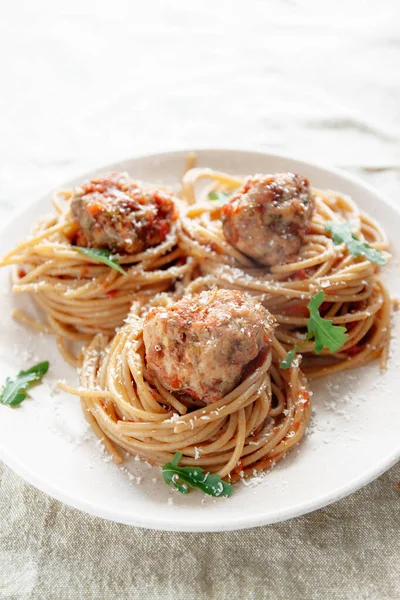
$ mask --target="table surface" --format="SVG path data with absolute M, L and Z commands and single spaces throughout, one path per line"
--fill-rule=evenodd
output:
M 0 25 L 1 90 L 0 99 L 0 222 L 45 192 L 81 172 L 137 154 L 193 147 L 236 147 L 290 153 L 301 158 L 332 164 L 354 172 L 399 203 L 400 179 L 400 34 L 398 26 L 400 7 L 396 0 L 319 2 L 315 0 L 189 2 L 182 0 L 92 2 L 88 0 L 61 2 L 16 0 L 4 3 Z M 400 464 L 372 484 L 334 505 L 289 522 L 247 531 L 216 534 L 176 534 L 146 531 L 103 521 L 65 506 L 24 483 L 4 465 L 0 467 L 0 597 L 8 600 L 164 598 L 221 598 L 400 599 L 400 497 Z

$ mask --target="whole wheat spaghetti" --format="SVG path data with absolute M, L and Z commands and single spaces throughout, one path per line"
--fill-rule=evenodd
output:
M 32 236 L 4 257 L 2 265 L 14 265 L 14 293 L 31 292 L 47 318 L 44 323 L 17 312 L 16 316 L 37 329 L 56 333 L 60 349 L 68 361 L 81 365 L 78 389 L 61 382 L 60 388 L 81 398 L 84 415 L 117 463 L 123 462 L 126 452 L 159 466 L 170 462 L 176 452 L 182 453 L 181 465 L 195 465 L 234 481 L 271 467 L 302 439 L 311 414 L 310 394 L 306 377 L 315 378 L 361 366 L 379 357 L 385 367 L 390 335 L 391 300 L 381 280 L 379 265 L 362 255 L 354 256 L 346 243 L 335 244 L 327 224 L 351 224 L 354 237 L 389 257 L 387 237 L 376 221 L 360 211 L 351 199 L 331 190 L 311 189 L 312 202 L 304 204 L 302 217 L 293 202 L 287 221 L 293 229 L 284 241 L 290 249 L 281 261 L 276 247 L 263 247 L 258 255 L 251 246 L 260 242 L 249 225 L 246 253 L 231 241 L 224 223 L 229 196 L 245 184 L 245 179 L 209 169 L 194 168 L 195 158 L 190 155 L 183 180 L 180 199 L 173 198 L 178 214 L 168 222 L 168 231 L 160 242 L 131 253 L 125 251 L 115 256 L 124 273 L 76 250 L 77 240 L 92 241 L 102 237 L 109 223 L 95 231 L 85 226 L 96 213 L 84 213 L 79 233 L 71 212 L 72 189 L 57 193 L 54 202 L 55 214 L 42 219 L 35 225 Z M 313 341 L 306 339 L 310 299 L 322 290 L 325 295 L 319 316 L 347 329 L 347 341 L 333 355 L 326 346 L 316 355 Z M 74 359 L 64 341 L 85 341 L 80 360 Z M 265 343 L 245 359 L 261 326 Z M 281 362 L 294 347 L 299 354 L 286 369 Z M 273 335 L 267 336 L 268 310 L 274 317 Z M 239 355 L 242 362 L 240 376 L 232 375 Z M 298 187 L 308 181 L 289 174 Z M 160 318 L 156 323 L 151 316 L 158 307 Z M 272 224 L 268 233 L 275 236 L 279 228 Z M 267 176 L 256 176 L 253 181 L 265 183 Z M 244 213 L 232 213 L 236 224 Z M 218 360 L 225 352 L 227 357 L 221 368 Z M 112 235 L 121 227 L 114 219 Z M 129 245 L 132 240 L 121 238 L 120 243 Z M 217 305 L 207 314 L 208 303 Z M 208 315 L 203 321 L 199 311 Z
M 125 274 L 79 252 L 71 241 L 77 227 L 71 216 L 70 200 L 73 190 L 64 190 L 55 194 L 54 201 L 55 214 L 42 218 L 34 225 L 31 237 L 23 241 L 2 259 L 0 266 L 14 265 L 12 293 L 30 293 L 45 315 L 44 321 L 36 319 L 16 310 L 13 316 L 37 330 L 56 334 L 59 347 L 66 359 L 74 363 L 74 359 L 65 341 L 88 341 L 97 333 L 112 335 L 117 327 L 121 326 L 128 313 L 133 299 L 144 302 L 156 294 L 169 288 L 176 279 L 186 277 L 191 267 L 178 245 L 178 223 L 173 221 L 169 233 L 161 243 L 133 254 L 121 254 L 116 257 Z
M 255 297 L 272 313 L 279 324 L 275 337 L 288 349 L 303 343 L 301 352 L 304 356 L 302 367 L 309 377 L 320 377 L 335 372 L 360 366 L 380 356 L 383 367 L 386 362 L 390 332 L 390 297 L 379 276 L 379 267 L 362 256 L 352 257 L 345 244 L 335 245 L 324 225 L 328 222 L 351 222 L 358 238 L 366 241 L 374 248 L 387 252 L 388 244 L 387 237 L 377 222 L 359 210 L 351 199 L 333 191 L 312 189 L 315 205 L 311 222 L 296 261 L 264 268 L 232 246 L 224 236 L 221 220 L 221 210 L 226 199 L 220 197 L 224 193 L 229 194 L 243 184 L 244 179 L 209 169 L 193 168 L 184 175 L 183 194 L 189 206 L 182 208 L 182 220 L 181 247 L 196 260 L 198 266 L 195 279 L 186 289 L 186 294 L 216 287 L 243 290 Z M 345 325 L 349 336 L 345 345 L 333 355 L 326 349 L 316 357 L 312 342 L 304 342 L 308 313 L 307 302 L 320 289 L 326 294 L 321 314 L 335 325 Z M 207 182 L 208 186 L 199 191 L 199 183 Z M 215 195 L 217 200 L 209 200 L 207 192 Z
M 84 414 L 117 463 L 122 462 L 124 452 L 139 456 L 153 464 L 162 465 L 169 461 L 177 450 L 183 453 L 182 465 L 191 465 L 196 458 L 196 465 L 223 477 L 230 476 L 233 481 L 253 474 L 253 470 L 263 470 L 274 464 L 302 439 L 311 413 L 307 383 L 297 364 L 287 371 L 279 369 L 279 362 L 287 353 L 275 338 L 268 351 L 259 357 L 252 371 L 229 393 L 221 399 L 206 406 L 197 408 L 189 407 L 175 394 L 169 392 L 160 382 L 149 379 L 143 340 L 143 322 L 136 307 L 125 324 L 110 343 L 104 335 L 97 335 L 85 349 L 79 389 L 74 389 L 60 383 L 62 389 L 80 396 Z

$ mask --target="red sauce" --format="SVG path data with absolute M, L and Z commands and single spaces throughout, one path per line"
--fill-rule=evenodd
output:
M 89 214 L 93 217 L 99 216 L 103 211 L 103 209 L 101 205 L 97 203 L 93 203 L 89 205 L 87 209 Z
M 239 460 L 237 464 L 233 470 L 232 472 L 235 474 L 240 474 L 240 473 L 243 469 L 243 465 L 241 460 Z
M 349 356 L 353 356 L 358 354 L 361 350 L 363 348 L 359 347 L 357 344 L 347 349 L 346 352 Z
M 297 280 L 304 280 L 308 278 L 308 275 L 306 269 L 301 269 L 297 271 L 296 271 L 294 275 L 294 279 Z
M 301 305 L 295 304 L 293 305 L 288 307 L 284 309 L 284 312 L 288 315 L 298 316 L 301 317 L 305 317 L 305 318 L 309 316 L 309 311 L 306 305 Z
M 180 385 L 180 380 L 178 376 L 176 375 L 171 379 L 170 383 L 172 387 L 172 388 L 179 389 Z
M 259 352 L 258 356 L 248 364 L 244 367 L 242 375 L 242 380 L 244 380 L 257 370 L 263 363 L 265 360 L 267 353 L 268 349 L 266 348 Z
M 301 389 L 299 392 L 300 403 L 304 405 L 304 407 L 308 405 L 310 400 L 310 396 L 309 393 L 305 389 Z

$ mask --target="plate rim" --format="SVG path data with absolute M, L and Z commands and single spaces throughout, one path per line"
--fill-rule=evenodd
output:
M 261 514 L 254 516 L 250 515 L 239 520 L 235 517 L 225 518 L 224 524 L 213 524 L 203 520 L 196 523 L 173 520 L 165 517 L 152 517 L 152 521 L 137 515 L 133 518 L 124 518 L 124 513 L 114 511 L 110 508 L 100 510 L 92 503 L 84 499 L 78 499 L 73 495 L 66 494 L 51 483 L 47 484 L 27 469 L 19 462 L 4 454 L 4 449 L 0 448 L 0 458 L 4 463 L 8 467 L 25 481 L 48 496 L 68 506 L 92 516 L 101 518 L 104 520 L 156 531 L 206 533 L 244 530 L 278 523 L 309 514 L 332 504 L 360 490 L 378 478 L 400 461 L 400 449 L 391 457 L 390 461 L 383 460 L 376 469 L 367 478 L 360 476 L 351 480 L 349 485 L 332 494 L 328 492 L 314 499 L 300 505 L 295 509 L 290 507 L 276 512 L 273 518 L 265 517 Z
M 297 506 L 275 511 L 273 517 L 260 513 L 247 515 L 238 520 L 237 517 L 225 517 L 223 524 L 207 521 L 207 517 L 196 523 L 179 521 L 166 517 L 144 517 L 138 514 L 129 519 L 126 514 L 109 508 L 99 508 L 91 502 L 64 492 L 57 486 L 32 472 L 7 452 L 0 441 L 0 459 L 13 471 L 24 480 L 47 495 L 67 505 L 96 517 L 111 521 L 152 530 L 183 532 L 211 532 L 240 530 L 267 525 L 284 521 L 314 512 L 351 494 L 372 482 L 400 460 L 400 441 L 396 452 L 388 458 L 386 457 L 368 473 L 355 478 L 334 492 L 328 492 Z M 315 168 L 328 174 L 333 174 L 367 191 L 395 211 L 400 220 L 400 208 L 388 197 L 356 175 L 348 173 L 340 168 L 330 166 L 321 162 L 306 161 L 288 153 L 272 152 L 247 148 L 210 148 L 205 146 L 194 149 L 174 149 L 143 154 L 139 153 L 76 175 L 60 185 L 39 196 L 27 205 L 11 213 L 4 221 L 0 231 L 4 231 L 9 224 L 28 212 L 36 205 L 40 204 L 57 189 L 73 185 L 76 180 L 90 178 L 99 173 L 117 168 L 122 164 L 141 159 L 157 160 L 167 155 L 184 158 L 189 152 L 215 154 L 236 154 L 258 155 L 266 158 L 290 160 L 306 167 Z

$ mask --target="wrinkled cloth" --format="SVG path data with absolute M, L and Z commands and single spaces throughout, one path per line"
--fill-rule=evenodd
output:
M 245 531 L 216 533 L 174 533 L 150 531 L 105 521 L 85 514 L 66 506 L 31 487 L 6 468 L 0 466 L 0 598 L 10 600 L 169 600 L 252 599 L 285 600 L 291 598 L 313 600 L 329 599 L 348 600 L 392 600 L 400 597 L 400 491 L 397 486 L 400 476 L 400 463 L 375 482 L 337 503 L 308 515 L 282 523 Z
M 370 182 L 395 201 L 400 203 L 400 60 L 399 3 L 394 0 L 340 0 L 330 3 L 317 0 L 226 1 L 148 0 L 144 2 L 71 0 L 64 2 L 16 0 L 3 5 L 0 23 L 0 217 L 2 221 L 52 188 L 82 172 L 135 155 L 170 149 L 205 147 L 236 147 L 287 153 L 342 167 Z M 27 484 L 4 465 L 0 464 L 0 599 L 5 600 L 169 600 L 236 599 L 307 600 L 400 600 L 400 463 L 365 488 L 328 507 L 290 521 L 246 531 L 202 534 L 153 532 L 104 521 L 61 504 Z

